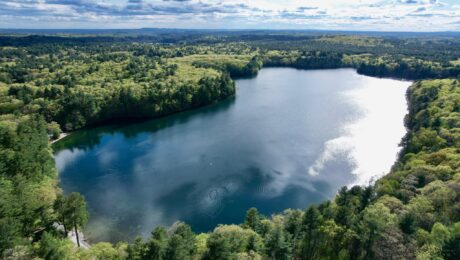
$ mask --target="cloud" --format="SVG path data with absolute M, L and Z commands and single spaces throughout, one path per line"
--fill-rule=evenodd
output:
M 46 0 L 46 3 L 49 4 L 67 5 L 78 5 L 85 4 L 85 1 L 83 0 Z
M 283 18 L 284 19 L 321 19 L 326 17 L 326 13 L 320 11 L 318 12 L 310 13 L 306 13 L 302 12 L 284 10 L 279 13 L 279 17 Z M 315 9 L 303 9 L 306 10 L 317 10 Z
M 376 18 L 369 16 L 351 16 L 350 19 L 356 21 L 360 21 L 369 20 L 376 19 Z
M 444 4 L 438 0 L 398 0 L 399 3 L 406 4 L 411 4 L 426 5 L 430 5 L 443 6 Z
M 460 12 L 460 7 L 452 0 L 378 0 L 310 0 L 306 1 L 288 0 L 283 1 L 259 0 L 136 0 L 103 0 L 99 1 L 93 0 L 1 0 L 0 5 L 0 27 L 73 28 L 128 28 L 151 27 L 216 28 L 276 28 L 299 29 L 321 29 L 394 30 L 446 30 L 458 28 L 452 24 L 452 18 Z
M 427 10 L 426 7 L 421 7 L 417 8 L 414 12 L 422 12 Z
M 416 4 L 420 3 L 420 1 L 414 0 L 399 0 L 400 3 L 409 4 Z
M 298 7 L 297 10 L 297 11 L 302 12 L 308 10 L 315 10 L 319 8 L 317 7 L 301 6 L 302 7 Z

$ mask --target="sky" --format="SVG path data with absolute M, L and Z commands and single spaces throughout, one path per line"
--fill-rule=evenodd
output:
M 184 28 L 207 29 L 299 29 L 344 30 L 401 31 L 460 31 L 460 0 L 230 0 L 83 0 L 0 0 L 0 28 L 57 29 L 90 29 L 147 28 Z

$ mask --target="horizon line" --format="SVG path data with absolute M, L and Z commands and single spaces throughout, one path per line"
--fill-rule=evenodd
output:
M 460 33 L 460 30 L 450 30 L 428 31 L 409 31 L 379 30 L 369 30 L 365 29 L 361 30 L 357 29 L 350 30 L 344 29 L 312 29 L 304 28 L 306 29 L 294 28 L 229 28 L 190 28 L 170 27 L 172 28 L 164 27 L 151 27 L 129 28 L 14 28 L 0 27 L 0 31 L 3 30 L 16 30 L 20 31 L 23 30 L 38 31 L 42 30 L 57 31 L 61 30 L 72 31 L 81 31 L 86 30 L 103 31 L 118 30 L 122 31 L 149 30 L 173 30 L 196 31 L 302 31 L 325 32 L 357 32 L 380 33 Z

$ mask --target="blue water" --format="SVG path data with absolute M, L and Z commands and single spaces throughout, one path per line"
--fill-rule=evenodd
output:
M 204 108 L 142 123 L 115 125 L 75 132 L 55 145 L 55 157 L 62 187 L 65 192 L 78 191 L 86 197 L 91 217 L 84 234 L 92 241 L 109 241 L 130 240 L 138 235 L 147 236 L 156 225 L 169 225 L 178 220 L 188 222 L 197 233 L 211 230 L 219 223 L 241 223 L 248 207 L 256 207 L 263 213 L 268 215 L 282 211 L 287 208 L 300 208 L 332 198 L 340 187 L 368 179 L 384 172 L 369 173 L 360 164 L 360 153 L 375 159 L 385 156 L 389 158 L 381 168 L 389 168 L 396 157 L 397 144 L 404 133 L 403 118 L 406 109 L 404 93 L 409 83 L 393 80 L 377 79 L 359 75 L 351 69 L 305 71 L 286 68 L 268 68 L 260 71 L 259 75 L 252 79 L 237 80 L 237 94 L 235 98 Z M 398 107 L 385 113 L 393 120 L 392 124 L 381 119 L 369 128 L 355 127 L 364 133 L 356 134 L 351 126 L 359 126 L 371 112 L 383 105 L 366 98 L 368 89 L 371 94 L 388 93 Z M 382 142 L 394 142 L 393 149 L 372 154 L 372 147 Z M 380 127 L 379 122 L 386 127 L 402 129 L 390 136 L 385 131 L 375 132 Z M 360 143 L 359 136 L 372 136 L 361 143 L 371 146 L 354 147 L 354 143 Z

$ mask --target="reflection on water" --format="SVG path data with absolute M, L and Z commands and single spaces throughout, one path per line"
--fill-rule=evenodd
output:
M 262 69 L 256 78 L 237 81 L 237 97 L 213 106 L 143 123 L 114 125 L 77 132 L 55 144 L 55 157 L 61 180 L 61 185 L 66 192 L 78 191 L 84 194 L 88 202 L 91 218 L 86 234 L 91 240 L 128 240 L 137 235 L 148 235 L 156 225 L 169 225 L 178 220 L 187 221 L 196 232 L 211 230 L 217 223 L 240 223 L 249 207 L 256 206 L 262 213 L 271 214 L 289 208 L 299 208 L 331 198 L 342 185 L 363 184 L 389 170 L 396 157 L 399 142 L 404 133 L 403 118 L 406 111 L 405 92 L 410 82 L 372 78 L 359 75 L 352 69 L 308 71 L 282 68 Z

